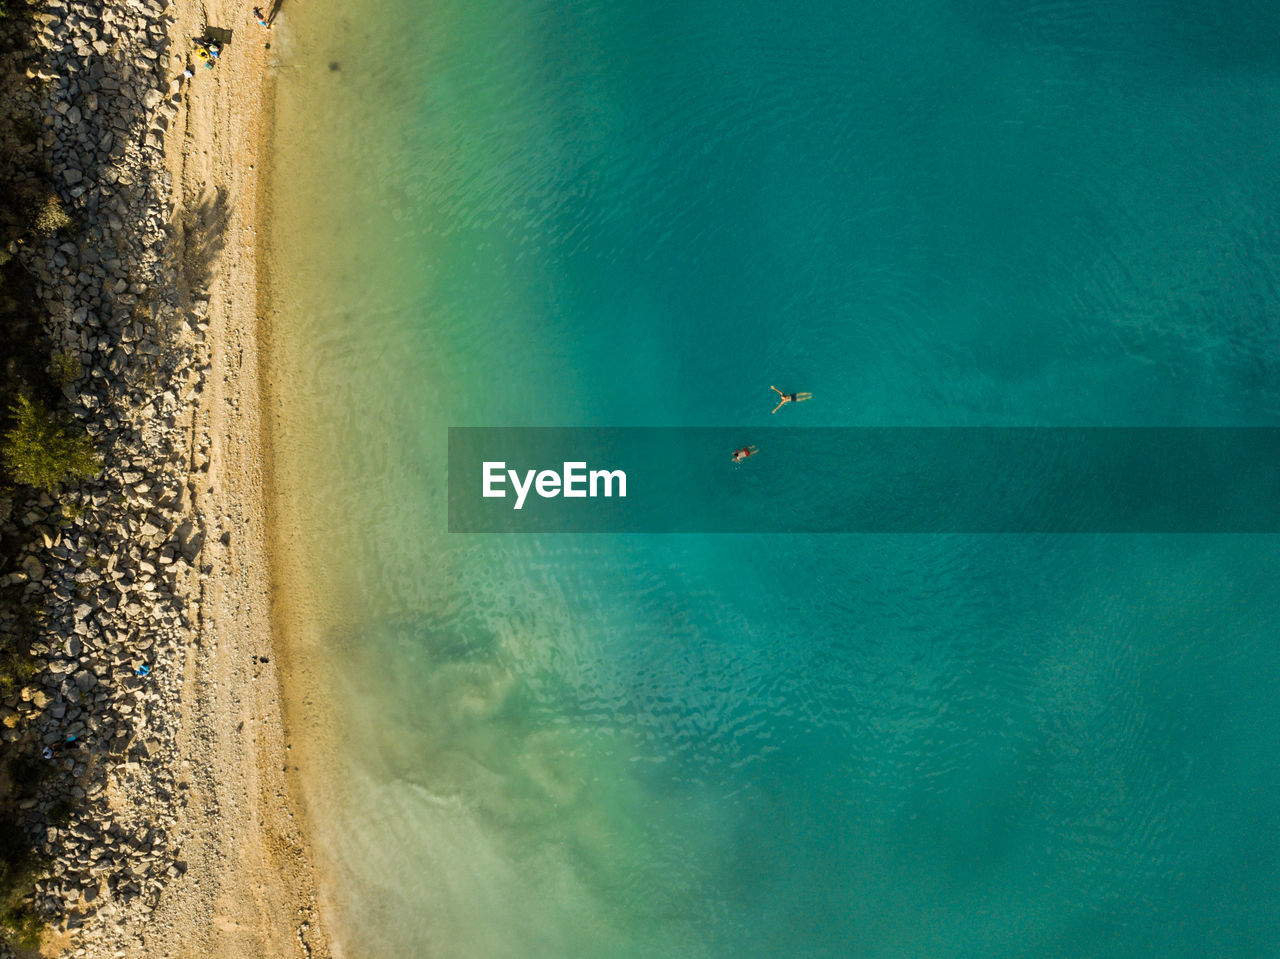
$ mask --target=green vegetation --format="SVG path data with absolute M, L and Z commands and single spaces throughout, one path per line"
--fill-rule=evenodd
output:
M 38 674 L 38 668 L 33 657 L 11 649 L 0 650 L 0 695 L 4 695 L 14 692 L 31 680 Z
M 12 407 L 13 425 L 0 442 L 0 456 L 9 472 L 18 483 L 53 493 L 64 483 L 93 478 L 101 469 L 101 460 L 88 436 L 74 431 L 73 427 L 58 418 L 41 403 L 20 395 Z
M 40 179 L 31 179 L 16 185 L 0 184 L 0 243 L 9 255 L 13 249 L 9 244 L 22 243 L 29 233 L 48 237 L 60 232 L 70 232 L 78 224 L 68 212 L 61 199 L 48 182 Z M 39 127 L 26 120 L 21 136 L 33 143 L 40 136 Z
M 12 944 L 21 949 L 32 951 L 39 950 L 44 924 L 30 904 L 23 901 L 23 896 L 19 895 L 16 902 L 7 908 L 0 917 L 0 926 L 4 927 Z
M 20 824 L 9 816 L 0 820 L 0 925 L 10 943 L 23 949 L 38 949 L 43 925 L 28 900 L 40 865 L 23 834 Z
M 50 766 L 33 751 L 35 747 L 5 744 L 0 754 L 0 941 L 23 950 L 35 950 L 38 946 L 44 924 L 30 902 L 35 880 L 42 871 L 43 866 L 22 824 L 27 817 L 20 811 L 20 803 L 40 796 L 42 782 L 50 771 Z M 0 696 L 7 696 L 32 680 L 38 671 L 35 659 L 17 635 L 3 636 L 5 646 L 0 651 Z M 26 634 L 37 616 L 35 610 L 27 606 L 14 607 L 10 596 L 0 598 L 9 622 L 16 624 L 15 634 Z
M 45 189 L 33 202 L 31 216 L 32 228 L 41 235 L 51 235 L 72 226 L 74 222 L 66 210 L 57 194 L 51 189 Z
M 31 244 L 36 237 L 75 236 L 80 226 L 54 189 L 37 150 L 5 158 L 12 177 L 0 178 L 0 493 L 5 517 L 19 518 L 38 500 L 38 491 L 54 492 L 61 486 L 97 474 L 101 463 L 88 436 L 72 422 L 55 414 L 54 404 L 62 389 L 82 375 L 77 352 L 55 351 L 45 331 L 46 314 L 35 277 L 27 268 L 22 252 L 45 243 Z M 46 778 L 56 770 L 41 758 L 33 720 L 40 712 L 29 704 L 13 708 L 14 696 L 25 687 L 38 685 L 42 654 L 62 639 L 49 631 L 42 592 L 21 576 L 8 583 L 9 574 L 23 570 L 17 558 L 39 552 L 39 526 L 21 522 L 0 524 L 0 701 L 0 725 L 7 737 L 0 745 L 0 954 L 35 952 L 44 929 L 43 914 L 32 902 L 35 879 L 47 868 L 32 840 L 46 824 L 31 799 L 52 799 Z M 34 40 L 38 7 L 29 0 L 0 0 L 0 52 L 21 57 Z M 37 147 L 45 133 L 41 115 L 21 113 L 0 117 L 7 138 Z M 52 811 L 59 826 L 73 819 L 77 807 L 64 796 Z M 73 521 L 85 505 L 72 505 L 63 515 Z M 23 82 L 16 73 L 6 84 Z
M 55 381 L 61 386 L 68 386 L 81 376 L 83 370 L 78 355 L 72 350 L 60 350 L 53 353 L 50 365 L 50 371 Z

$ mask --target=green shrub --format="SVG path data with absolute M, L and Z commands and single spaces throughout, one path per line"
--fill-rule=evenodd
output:
M 74 222 L 65 209 L 60 199 L 56 193 L 49 189 L 36 202 L 32 218 L 32 224 L 35 231 L 42 235 L 51 235 L 72 226 Z
M 18 822 L 9 814 L 0 817 L 0 928 L 8 942 L 21 948 L 31 950 L 38 948 L 43 925 L 27 900 L 31 894 L 40 865 Z
M 0 924 L 3 928 L 10 943 L 20 949 L 34 952 L 40 948 L 44 925 L 33 908 L 24 901 L 6 909 L 0 916 Z
M 21 837 L 20 827 L 11 819 L 7 819 L 0 828 L 9 827 L 11 841 L 0 843 L 0 925 L 5 941 L 19 948 L 33 951 L 39 948 L 43 924 L 28 900 L 32 892 L 39 865 Z
M 34 658 L 11 649 L 0 650 L 0 695 L 15 691 L 25 685 L 38 674 L 39 668 Z
M 61 350 L 53 353 L 51 358 L 50 371 L 55 381 L 61 386 L 68 386 L 81 376 L 83 370 L 78 355 L 72 350 Z
M 15 423 L 0 442 L 0 453 L 9 472 L 17 482 L 53 493 L 63 483 L 88 479 L 97 475 L 101 468 L 101 460 L 88 436 L 74 431 L 72 427 L 59 419 L 40 402 L 21 395 L 11 409 Z

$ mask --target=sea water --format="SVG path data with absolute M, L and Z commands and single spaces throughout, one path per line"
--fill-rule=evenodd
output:
M 272 41 L 279 60 L 272 217 L 271 396 L 283 550 L 296 661 L 320 678 L 305 711 L 326 717 L 337 749 L 302 768 L 329 921 L 345 956 L 459 959 L 1269 956 L 1280 933 L 1278 543 L 1265 536 L 1040 535 L 470 536 L 445 532 L 448 426 L 742 426 L 791 425 L 1270 426 L 1280 412 L 1280 6 L 1261 2 L 770 2 L 355 0 L 285 7 Z M 815 397 L 771 416 L 772 384 Z

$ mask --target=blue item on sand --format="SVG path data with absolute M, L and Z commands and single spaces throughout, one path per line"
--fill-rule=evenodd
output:
M 139 676 L 147 676 L 150 671 L 150 666 L 147 664 L 143 664 L 138 667 L 136 674 Z

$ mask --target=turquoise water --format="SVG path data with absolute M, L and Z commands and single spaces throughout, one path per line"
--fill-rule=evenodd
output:
M 1244 536 L 451 536 L 444 531 L 447 426 L 1275 425 L 1279 409 L 1280 7 L 1126 2 L 868 4 L 475 3 L 361 0 L 330 9 L 289 8 L 274 45 L 281 56 L 274 220 L 276 441 L 290 552 L 308 571 L 298 643 L 327 686 L 307 707 L 335 724 L 340 750 L 305 769 L 330 918 L 349 957 L 950 957 L 1271 956 L 1280 927 L 1280 837 L 1276 539 Z M 771 383 L 815 398 L 772 415 Z

